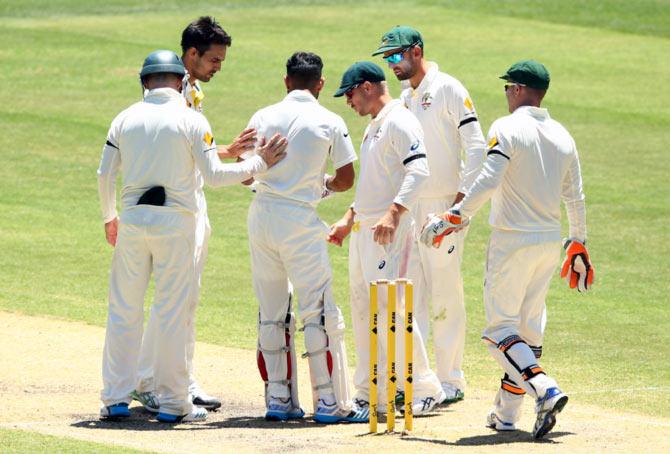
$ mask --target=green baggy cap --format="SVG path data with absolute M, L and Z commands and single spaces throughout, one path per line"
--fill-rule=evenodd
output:
M 350 66 L 345 72 L 342 77 L 342 80 L 339 88 L 334 95 L 334 97 L 338 97 L 342 96 L 350 89 L 366 81 L 373 82 L 378 82 L 386 80 L 382 68 L 374 63 L 367 61 L 357 62 Z
M 538 62 L 533 60 L 522 60 L 512 65 L 503 76 L 500 76 L 501 79 L 511 82 L 513 82 L 533 88 L 546 90 L 549 86 L 550 80 L 550 76 L 548 71 L 545 66 Z
M 383 35 L 380 46 L 376 51 L 372 53 L 372 56 L 378 55 L 388 51 L 400 48 L 407 48 L 418 45 L 423 48 L 423 41 L 420 33 L 416 30 L 408 26 L 396 26 Z

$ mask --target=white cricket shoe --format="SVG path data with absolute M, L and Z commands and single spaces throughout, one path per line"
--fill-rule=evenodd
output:
M 561 412 L 567 403 L 568 397 L 558 387 L 553 387 L 548 389 L 543 397 L 537 400 L 535 410 L 537 414 L 537 418 L 533 430 L 533 435 L 535 439 L 539 439 L 552 430 L 556 422 L 556 415 Z
M 304 415 L 304 411 L 300 408 L 293 407 L 291 398 L 285 398 L 273 397 L 271 396 L 268 403 L 265 419 L 269 421 L 285 421 L 291 419 L 302 419 Z
M 463 391 L 458 388 L 447 382 L 442 382 L 441 387 L 445 394 L 445 399 L 439 403 L 442 404 L 450 404 L 464 399 L 464 395 Z
M 316 412 L 313 417 L 314 420 L 321 423 L 328 424 L 343 422 L 358 423 L 365 423 L 369 422 L 369 408 L 360 408 L 355 406 L 351 411 L 340 410 L 336 403 L 329 404 L 322 399 L 319 399 Z
M 497 431 L 513 431 L 517 430 L 514 423 L 506 422 L 500 419 L 495 412 L 495 410 L 491 410 L 487 416 L 486 421 L 486 427 L 493 429 Z
M 172 423 L 178 423 L 197 422 L 206 421 L 208 413 L 207 410 L 201 407 L 194 406 L 190 413 L 183 415 L 176 415 L 160 412 L 159 412 L 157 416 L 157 420 L 161 422 Z
M 134 400 L 140 402 L 145 409 L 150 412 L 154 413 L 158 413 L 160 405 L 158 398 L 155 393 L 151 391 L 143 392 L 139 392 L 135 390 L 130 393 L 130 397 Z

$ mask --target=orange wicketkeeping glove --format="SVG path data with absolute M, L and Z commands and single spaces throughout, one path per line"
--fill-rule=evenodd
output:
M 576 288 L 580 292 L 585 292 L 589 290 L 593 283 L 595 270 L 590 261 L 588 252 L 584 243 L 573 238 L 565 240 L 564 247 L 566 251 L 566 257 L 563 263 L 560 276 L 566 279 L 570 288 Z

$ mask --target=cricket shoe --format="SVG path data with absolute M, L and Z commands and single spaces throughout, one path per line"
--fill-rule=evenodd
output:
M 493 429 L 497 431 L 513 431 L 517 430 L 514 423 L 506 422 L 500 419 L 496 414 L 494 410 L 491 410 L 487 416 L 486 421 L 486 427 Z
M 535 439 L 540 439 L 550 431 L 554 426 L 556 422 L 556 415 L 561 412 L 567 403 L 568 397 L 558 387 L 553 387 L 548 389 L 543 397 L 537 400 L 535 410 L 537 414 L 537 418 L 533 430 L 533 435 Z
M 270 397 L 265 417 L 266 420 L 271 421 L 284 421 L 292 419 L 302 419 L 304 416 L 304 411 L 300 408 L 294 407 L 290 398 L 286 398 Z
M 222 403 L 218 398 L 209 395 L 202 390 L 199 386 L 196 385 L 191 387 L 189 391 L 190 396 L 193 404 L 197 406 L 202 407 L 208 410 L 216 410 L 221 407 Z
M 430 413 L 438 404 L 444 400 L 444 391 L 440 390 L 440 393 L 435 397 L 418 398 L 413 400 L 412 409 L 413 415 L 420 415 Z M 404 412 L 404 407 L 405 406 L 401 407 L 401 412 Z
M 441 384 L 441 386 L 445 394 L 445 398 L 439 403 L 443 405 L 447 405 L 464 399 L 464 395 L 463 391 L 449 383 L 445 382 Z
M 368 400 L 367 400 L 360 398 L 354 398 L 353 401 L 356 407 L 357 407 L 360 409 L 369 408 L 370 405 Z
M 190 413 L 183 415 L 176 415 L 165 413 L 159 412 L 157 416 L 157 420 L 161 422 L 170 423 L 176 423 L 199 422 L 206 421 L 208 413 L 207 410 L 201 407 L 194 406 Z
M 104 420 L 113 421 L 118 421 L 130 417 L 130 412 L 128 408 L 128 403 L 118 403 L 113 405 L 107 406 L 103 406 L 100 411 L 100 419 Z
M 356 406 L 350 411 L 343 410 L 338 407 L 336 403 L 330 404 L 321 399 L 319 399 L 316 412 L 313 417 L 314 420 L 321 423 L 328 424 L 343 422 L 358 423 L 365 423 L 369 422 L 369 416 L 370 412 L 369 408 L 360 408 Z
M 150 412 L 154 413 L 158 413 L 160 407 L 158 398 L 154 393 L 150 391 L 146 392 L 139 392 L 135 390 L 130 393 L 130 397 L 134 400 L 140 402 L 145 409 Z

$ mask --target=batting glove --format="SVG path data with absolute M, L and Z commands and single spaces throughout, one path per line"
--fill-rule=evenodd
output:
M 443 216 L 438 216 L 432 213 L 427 215 L 427 220 L 422 230 L 420 237 L 420 241 L 427 246 L 431 247 L 439 248 L 444 237 L 456 231 L 463 229 L 469 225 L 469 218 L 463 218 L 458 210 L 449 209 Z
M 583 293 L 589 290 L 594 280 L 594 268 L 590 262 L 589 255 L 584 242 L 571 238 L 565 241 L 564 248 L 566 251 L 566 257 L 563 263 L 560 276 L 566 279 L 570 288 L 576 288 L 579 292 Z

